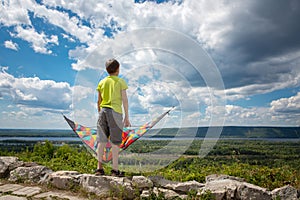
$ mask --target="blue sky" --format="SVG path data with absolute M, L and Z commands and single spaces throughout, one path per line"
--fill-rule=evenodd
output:
M 149 120 L 174 105 L 177 109 L 158 125 L 162 127 L 231 125 L 238 126 L 300 126 L 300 34 L 300 2 L 296 0 L 263 1 L 255 0 L 237 1 L 206 0 L 172 1 L 140 1 L 114 0 L 107 3 L 100 1 L 72 1 L 50 0 L 33 1 L 1 0 L 0 7 L 0 128 L 68 128 L 60 113 L 64 113 L 72 119 L 89 126 L 95 127 L 97 116 L 95 89 L 99 80 L 106 76 L 104 65 L 105 60 L 114 56 L 121 62 L 121 75 L 128 83 L 129 87 L 128 91 L 131 123 L 137 126 Z

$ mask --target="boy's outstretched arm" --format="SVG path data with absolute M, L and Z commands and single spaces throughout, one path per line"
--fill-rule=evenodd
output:
M 126 90 L 122 90 L 122 102 L 125 114 L 124 118 L 124 122 L 123 122 L 125 127 L 127 127 L 131 126 L 129 118 L 128 107 L 128 101 L 127 94 Z

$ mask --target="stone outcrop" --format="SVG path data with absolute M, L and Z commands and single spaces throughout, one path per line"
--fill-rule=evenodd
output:
M 17 168 L 11 171 L 10 170 L 10 175 L 8 180 L 12 182 L 17 182 L 34 183 L 38 183 L 44 180 L 48 175 L 52 173 L 52 170 L 44 166 L 36 165 L 38 166 L 32 166 L 26 167 L 28 166 L 23 167 L 23 166 Z
M 49 174 L 46 179 L 42 179 L 44 180 L 40 183 L 44 183 L 63 190 L 68 190 L 73 189 L 79 186 L 81 176 L 82 176 L 79 172 L 75 171 L 58 171 Z
M 121 178 L 109 176 L 98 176 L 87 174 L 83 174 L 81 178 L 80 185 L 81 183 L 82 188 L 88 192 L 96 194 L 96 195 L 105 198 L 103 197 L 115 196 L 119 197 L 123 197 L 127 199 L 133 199 L 134 197 L 135 191 L 133 187 L 132 188 L 132 183 L 128 178 L 124 177 Z
M 298 191 L 293 187 L 289 185 L 270 191 L 266 189 L 246 182 L 241 178 L 225 175 L 211 175 L 206 177 L 206 183 L 200 183 L 196 181 L 179 182 L 167 180 L 160 176 L 153 176 L 147 177 L 143 176 L 123 177 L 122 178 L 109 176 L 97 176 L 90 174 L 81 174 L 76 171 L 58 171 L 54 172 L 46 167 L 31 163 L 25 163 L 14 157 L 0 157 L 0 176 L 10 181 L 12 185 L 16 183 L 31 183 L 42 184 L 65 191 L 84 191 L 88 194 L 96 195 L 99 199 L 110 197 L 116 197 L 120 199 L 135 199 L 136 197 L 151 198 L 156 197 L 166 199 L 199 199 L 205 195 L 207 200 L 207 195 L 217 200 L 238 200 L 259 199 L 269 200 L 276 199 L 295 200 L 299 199 Z M 37 194 L 36 196 L 42 196 L 46 194 Z M 39 193 L 38 189 L 33 192 Z
M 295 200 L 299 199 L 298 193 L 296 189 L 295 188 L 290 186 L 291 185 L 289 185 L 279 188 L 275 189 L 271 192 L 272 196 L 273 199 L 280 198 L 280 199 L 289 200 Z
M 21 161 L 16 157 L 0 157 L 0 178 L 5 178 L 9 176 L 9 172 L 13 170 L 18 167 L 23 165 L 23 162 Z

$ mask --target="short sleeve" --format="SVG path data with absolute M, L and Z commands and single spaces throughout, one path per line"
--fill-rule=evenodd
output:
M 128 86 L 125 80 L 123 79 L 121 79 L 121 89 L 124 90 L 128 89 Z
M 98 91 L 100 91 L 101 85 L 101 80 L 98 84 L 97 88 L 95 89 Z

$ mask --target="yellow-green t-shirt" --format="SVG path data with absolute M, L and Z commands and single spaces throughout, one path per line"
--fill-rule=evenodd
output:
M 100 81 L 98 85 L 97 90 L 101 92 L 102 101 L 100 105 L 100 107 L 105 107 L 112 108 L 115 112 L 122 113 L 122 96 L 121 91 L 127 89 L 128 87 L 125 81 L 117 76 L 107 76 L 107 77 Z

